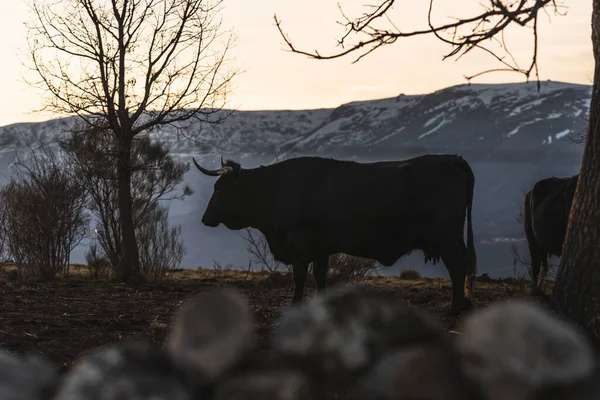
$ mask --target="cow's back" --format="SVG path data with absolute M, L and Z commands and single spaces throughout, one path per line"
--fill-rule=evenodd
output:
M 325 209 L 332 211 L 331 216 L 339 215 L 344 218 L 350 215 L 371 220 L 415 213 L 428 213 L 438 206 L 443 197 L 453 197 L 456 193 L 457 185 L 467 185 L 469 177 L 465 173 L 462 164 L 463 160 L 456 157 L 443 156 L 424 156 L 404 161 L 392 161 L 363 164 L 355 163 L 341 164 L 330 170 L 321 193 L 322 197 L 314 206 L 318 208 L 320 204 L 325 204 Z M 459 195 L 463 198 L 467 190 L 462 190 Z
M 390 236 L 389 240 L 403 240 L 402 238 L 426 236 L 453 225 L 464 224 L 466 202 L 472 184 L 473 176 L 468 163 L 460 157 L 449 155 L 428 155 L 406 160 L 365 163 L 320 159 L 315 163 L 323 169 L 295 177 L 293 192 L 296 198 L 302 198 L 301 202 L 295 204 L 300 207 L 295 214 L 297 224 L 324 234 L 323 241 L 327 237 L 338 237 L 343 243 L 361 243 L 369 248 L 380 241 L 383 247 Z
M 269 182 L 268 201 L 271 205 L 270 212 L 280 225 L 325 225 L 370 223 L 375 226 L 379 224 L 383 227 L 390 225 L 396 226 L 402 221 L 436 220 L 433 212 L 443 212 L 454 202 L 462 204 L 462 213 L 469 186 L 474 177 L 468 164 L 462 157 L 453 155 L 425 155 L 405 160 L 364 163 L 316 157 L 299 157 L 282 161 L 262 169 L 265 175 L 261 178 Z

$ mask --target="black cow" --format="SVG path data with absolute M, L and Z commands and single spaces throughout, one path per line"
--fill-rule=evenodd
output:
M 438 262 L 441 258 L 449 272 L 453 288 L 451 310 L 455 314 L 472 305 L 471 293 L 476 270 L 476 255 L 473 242 L 471 214 L 474 185 L 474 175 L 467 161 L 457 155 L 425 155 L 402 161 L 362 163 L 317 157 L 299 157 L 252 169 L 242 169 L 239 163 L 228 160 L 217 170 L 207 170 L 194 161 L 196 167 L 206 175 L 220 176 L 214 186 L 214 191 L 201 221 L 207 226 L 216 227 L 221 223 L 234 231 L 252 226 L 263 233 L 274 258 L 287 265 L 292 264 L 295 287 L 292 303 L 301 301 L 309 264 L 313 262 L 313 272 L 319 292 L 325 289 L 329 255 L 340 253 L 373 259 L 385 266 L 391 266 L 401 257 L 416 249 L 422 250 L 426 261 Z M 465 213 L 467 222 L 467 247 L 464 240 Z
M 531 259 L 532 275 L 532 294 L 539 293 L 538 279 L 541 271 L 543 276 L 547 275 L 548 267 L 548 256 L 553 255 L 560 257 L 562 253 L 562 246 L 564 241 L 568 219 L 579 175 L 578 174 L 571 177 L 562 178 L 552 177 L 539 180 L 525 196 L 523 215 L 523 224 Z

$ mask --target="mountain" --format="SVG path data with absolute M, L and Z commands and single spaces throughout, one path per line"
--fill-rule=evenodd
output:
M 480 273 L 486 272 L 493 276 L 507 276 L 513 273 L 512 243 L 525 255 L 523 230 L 516 220 L 526 191 L 538 180 L 550 176 L 569 176 L 578 172 L 584 145 L 569 142 L 569 136 L 584 133 L 591 95 L 591 86 L 545 81 L 538 92 L 536 83 L 484 84 L 458 85 L 424 95 L 405 95 L 379 100 L 350 102 L 333 109 L 286 111 L 236 111 L 223 123 L 213 127 L 197 123 L 176 127 L 165 127 L 150 135 L 170 144 L 174 155 L 187 162 L 193 156 L 208 167 L 216 166 L 220 157 L 237 159 L 247 168 L 268 164 L 282 158 L 303 155 L 317 155 L 362 161 L 408 158 L 426 153 L 453 153 L 462 155 L 472 166 L 476 177 L 473 219 Z M 247 266 L 249 258 L 240 232 L 229 231 L 225 227 L 207 228 L 201 224 L 200 219 L 212 192 L 214 180 L 202 175 L 194 168 L 185 177 L 196 193 L 184 200 L 170 202 L 170 217 L 173 223 L 181 224 L 187 249 L 183 267 L 212 266 L 214 261 L 239 267 Z M 66 118 L 37 123 L 24 123 L 0 127 L 0 184 L 8 178 L 15 151 L 27 141 L 53 141 L 74 119 Z M 421 255 L 416 252 L 400 260 L 386 273 L 396 273 L 402 266 L 411 265 L 427 276 L 448 276 L 443 266 L 423 264 Z M 82 261 L 85 248 L 84 244 L 73 253 L 74 261 Z M 194 140 L 185 139 L 190 135 L 194 135 Z

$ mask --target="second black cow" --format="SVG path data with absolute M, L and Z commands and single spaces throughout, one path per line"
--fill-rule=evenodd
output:
M 401 161 L 362 163 L 317 157 L 299 157 L 252 169 L 243 169 L 238 163 L 228 160 L 215 170 L 206 169 L 193 160 L 197 168 L 206 175 L 220 176 L 214 186 L 214 191 L 201 221 L 206 225 L 214 228 L 222 222 L 228 229 L 237 230 L 252 227 L 263 233 L 273 256 L 277 261 L 293 266 L 294 291 L 292 303 L 302 300 L 309 264 L 313 262 L 313 272 L 319 292 L 325 290 L 329 256 L 338 253 L 373 259 L 385 266 L 391 266 L 401 257 L 417 249 L 422 250 L 426 260 L 435 263 L 441 259 L 448 269 L 452 284 L 451 312 L 457 313 L 472 305 L 471 295 L 476 269 L 476 255 L 474 247 L 471 214 L 474 186 L 474 175 L 467 161 L 457 155 L 425 155 Z M 467 224 L 467 244 L 464 239 L 465 215 Z
M 531 260 L 532 286 L 531 291 L 533 295 L 541 290 L 538 283 L 540 272 L 545 276 L 548 270 L 548 257 L 552 255 L 560 257 L 562 253 L 562 247 L 565 237 L 567 223 L 579 175 L 578 174 L 571 177 L 560 178 L 552 177 L 539 180 L 525 196 L 523 215 L 523 223 Z

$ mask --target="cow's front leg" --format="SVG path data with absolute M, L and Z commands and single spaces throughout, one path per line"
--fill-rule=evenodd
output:
M 316 259 L 313 263 L 313 275 L 317 284 L 317 293 L 324 293 L 326 289 L 326 281 L 328 270 L 328 266 L 329 256 L 324 256 Z
M 297 263 L 293 263 L 293 279 L 295 286 L 292 300 L 292 304 L 298 303 L 302 301 L 303 297 L 304 288 L 307 276 L 308 268 L 308 263 L 295 262 Z

